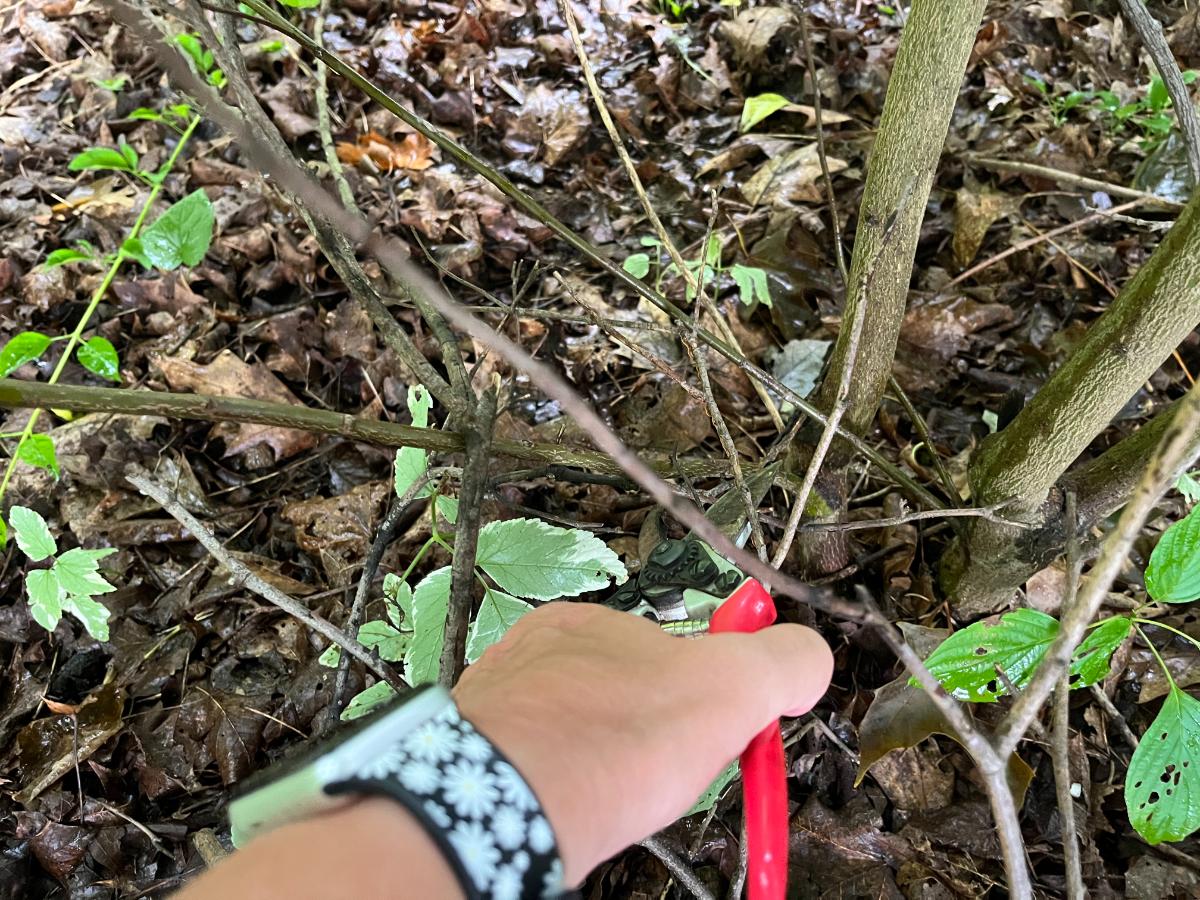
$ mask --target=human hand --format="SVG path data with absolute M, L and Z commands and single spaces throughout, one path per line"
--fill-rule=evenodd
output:
M 568 884 L 578 883 L 597 863 L 674 821 L 688 809 L 722 769 L 741 753 L 752 737 L 781 715 L 798 715 L 809 710 L 825 692 L 832 674 L 833 656 L 822 638 L 813 630 L 792 624 L 776 625 L 753 634 L 717 634 L 690 641 L 670 636 L 646 619 L 591 604 L 554 603 L 527 615 L 465 672 L 454 692 L 460 712 L 511 759 L 535 790 L 555 828 Z

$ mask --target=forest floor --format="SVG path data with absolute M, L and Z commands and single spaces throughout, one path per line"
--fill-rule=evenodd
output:
M 122 481 L 127 462 L 153 467 L 248 567 L 336 623 L 342 621 L 391 494 L 392 449 L 293 429 L 106 414 L 46 415 L 62 475 L 20 464 L 2 500 L 41 512 L 65 546 L 109 547 L 111 639 L 100 643 L 70 619 L 48 634 L 25 603 L 25 562 L 9 541 L 0 577 L 0 898 L 160 896 L 228 846 L 223 814 L 230 787 L 318 730 L 333 695 L 333 671 L 317 663 L 326 643 L 250 594 L 176 523 Z M 932 491 L 942 491 L 931 453 L 940 454 L 965 506 L 969 452 L 1017 412 L 1160 241 L 1171 207 L 1087 218 L 1124 198 L 1070 183 L 1070 173 L 1180 201 L 1188 196 L 1186 159 L 1173 118 L 1148 96 L 1152 68 L 1109 2 L 990 2 L 957 104 L 923 225 L 894 375 L 930 428 L 932 448 L 890 394 L 867 441 Z M 807 66 L 798 7 L 656 0 L 596 0 L 575 6 L 589 57 L 657 212 L 687 259 L 717 261 L 711 294 L 743 352 L 803 394 L 812 390 L 843 320 L 833 218 L 851 248 L 867 158 L 909 2 L 809 2 L 807 30 L 816 71 Z M 116 347 L 121 387 L 251 397 L 407 424 L 409 375 L 321 254 L 300 217 L 213 123 L 202 122 L 162 191 L 168 201 L 202 188 L 215 209 L 215 239 L 200 264 L 165 273 L 124 265 L 96 311 L 93 331 Z M 327 100 L 339 154 L 358 205 L 460 300 L 569 378 L 635 450 L 682 458 L 725 458 L 703 406 L 659 369 L 695 374 L 666 317 L 558 242 L 546 227 L 342 80 L 331 75 Z M 555 0 L 340 2 L 324 13 L 325 45 L 527 190 L 588 240 L 686 305 L 684 283 L 658 246 L 590 99 Z M 68 162 L 85 148 L 128 143 L 149 169 L 164 162 L 178 139 L 170 128 L 129 114 L 180 100 L 151 51 L 93 0 L 21 0 L 0 10 L 0 339 L 29 329 L 60 336 L 75 326 L 104 273 L 94 266 L 40 267 L 50 252 L 83 242 L 114 252 L 151 189 L 122 173 L 70 172 Z M 902 674 L 890 651 L 864 628 L 788 608 L 784 617 L 818 626 L 837 652 L 835 686 L 811 715 L 789 725 L 792 897 L 1001 897 L 1003 868 L 988 806 L 965 751 L 941 735 L 883 756 L 860 781 L 861 724 L 876 691 Z M 1123 733 L 1143 733 L 1167 687 L 1147 648 L 1127 642 L 1101 687 L 1121 717 L 1112 720 L 1086 690 L 1072 696 L 1070 752 L 1085 876 L 1093 897 L 1177 898 L 1200 894 L 1200 844 L 1147 846 L 1130 827 L 1120 792 L 1132 749 Z M 923 649 L 954 625 L 937 582 L 937 563 L 953 532 L 935 519 L 847 532 L 852 563 L 825 579 L 838 595 L 864 586 Z M 590 531 L 637 569 L 640 530 L 653 502 L 619 480 L 574 478 L 498 456 L 485 494 L 483 521 L 529 516 Z M 239 23 L 237 38 L 265 109 L 296 154 L 328 182 L 311 57 L 252 22 Z M 480 387 L 498 373 L 510 388 L 495 437 L 587 447 L 589 438 L 506 364 L 464 338 L 459 346 Z M 719 897 L 737 872 L 740 793 L 728 789 L 709 814 L 681 820 L 663 836 Z M 1021 818 L 1038 892 L 1062 895 L 1063 863 L 1051 762 L 1039 740 L 1020 749 L 1031 771 Z M 713 391 L 743 458 L 757 461 L 779 435 L 766 406 L 739 367 L 711 354 Z M 587 899 L 688 897 L 654 856 L 638 847 L 599 867 L 583 889 Z M 1101 451 L 1184 391 L 1200 364 L 1195 334 L 1142 388 L 1088 453 Z M 862 459 L 853 464 L 849 520 L 890 518 L 907 510 L 894 484 Z M 1194 8 L 1163 13 L 1181 68 L 1200 68 L 1200 23 Z M 1171 493 L 1115 590 L 1137 597 L 1149 547 L 1185 501 Z M 378 574 L 402 570 L 429 537 L 428 516 L 406 519 Z M 1053 613 L 1062 602 L 1066 571 L 1057 563 L 1029 580 L 1022 604 Z M 1181 638 L 1161 646 L 1179 686 L 1200 682 L 1200 654 Z M 439 343 L 410 304 L 388 300 L 397 319 L 437 367 Z M 762 503 L 768 535 L 777 535 L 790 506 L 778 489 Z M 812 83 L 819 85 L 832 206 L 816 142 Z M 62 345 L 13 376 L 45 381 Z M 114 385 L 73 363 L 63 370 L 62 384 Z M 20 433 L 30 412 L 11 410 L 0 430 Z M 1187 607 L 1166 622 L 1200 636 Z M 1048 166 L 1067 180 L 989 161 Z M 417 573 L 447 564 L 435 547 Z M 698 478 L 690 487 L 706 498 L 718 483 Z M 310 32 L 317 10 L 292 11 Z

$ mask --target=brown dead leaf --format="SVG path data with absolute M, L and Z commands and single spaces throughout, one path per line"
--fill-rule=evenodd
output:
M 377 481 L 360 485 L 344 494 L 329 498 L 314 498 L 288 504 L 281 512 L 281 516 L 296 527 L 296 540 L 301 548 L 319 558 L 332 584 L 339 585 L 347 583 L 352 569 L 365 555 L 373 538 L 383 502 L 390 491 L 390 484 Z
M 566 89 L 553 90 L 544 83 L 540 83 L 526 93 L 523 105 L 517 114 L 510 122 L 503 143 L 506 150 L 515 157 L 530 158 L 536 155 L 539 147 L 543 150 L 542 157 L 545 164 L 551 166 L 557 164 L 585 135 L 590 124 L 588 103 L 580 92 Z
M 978 184 L 965 184 L 956 194 L 954 230 L 952 246 L 956 262 L 964 268 L 974 259 L 991 225 L 1014 210 L 1014 200 L 1006 194 Z
M 901 327 L 901 341 L 927 355 L 946 363 L 969 346 L 970 335 L 985 328 L 1012 321 L 1014 311 L 1008 305 L 996 303 L 980 303 L 964 296 L 945 300 L 939 300 L 916 307 L 906 314 Z
M 356 166 L 368 159 L 378 168 L 388 172 L 398 169 L 421 171 L 433 165 L 433 145 L 424 135 L 417 133 L 408 134 L 401 142 L 397 143 L 375 132 L 358 136 L 355 143 L 337 142 L 336 149 L 338 159 L 345 164 Z
M 97 179 L 89 184 L 76 186 L 64 200 L 51 207 L 52 212 L 57 213 L 86 210 L 89 215 L 107 218 L 132 208 L 137 196 L 136 188 L 128 187 L 114 175 Z
M 379 354 L 371 321 L 361 304 L 347 297 L 335 310 L 326 315 L 324 334 L 325 347 L 334 359 L 349 357 L 364 362 L 371 362 Z
M 20 287 L 23 301 L 41 310 L 45 311 L 59 306 L 73 298 L 75 293 L 67 267 L 58 267 L 47 270 L 39 266 L 27 274 L 22 278 Z
M 58 63 L 65 62 L 68 58 L 68 52 L 72 39 L 71 33 L 64 25 L 49 21 L 35 5 L 30 3 L 24 3 L 17 7 L 17 18 L 18 28 L 22 36 L 53 62 Z
M 84 762 L 121 728 L 125 695 L 123 690 L 111 683 L 90 696 L 73 719 L 70 715 L 59 715 L 38 719 L 23 728 L 16 738 L 24 788 L 14 796 L 26 807 L 43 791 L 73 768 L 77 762 Z
M 795 12 L 779 5 L 742 9 L 732 20 L 721 24 L 720 33 L 729 43 L 740 66 L 753 70 L 763 70 L 773 63 L 772 50 L 783 52 L 785 46 L 796 46 L 788 39 L 798 25 Z
M 886 754 L 872 766 L 872 777 L 896 807 L 906 811 L 925 812 L 944 808 L 951 802 L 954 786 L 955 774 L 939 765 L 938 755 L 924 747 L 912 747 Z
M 299 400 L 261 363 L 248 364 L 226 349 L 208 365 L 173 358 L 159 357 L 155 362 L 172 389 L 229 397 L 249 398 L 302 406 Z M 253 424 L 221 424 L 214 427 L 213 433 L 226 441 L 226 457 L 242 453 L 260 444 L 266 444 L 274 450 L 276 460 L 285 459 L 316 445 L 317 437 L 309 432 L 269 425 Z
M 864 794 L 858 794 L 845 806 L 835 811 L 826 807 L 812 795 L 793 819 L 789 845 L 789 888 L 802 897 L 901 899 L 902 895 L 895 884 L 893 870 L 915 855 L 908 839 L 884 831 L 881 817 L 871 806 Z
M 742 187 L 742 193 L 753 207 L 764 203 L 777 207 L 787 207 L 794 201 L 815 202 L 821 201 L 821 193 L 816 183 L 822 174 L 817 145 L 813 143 L 792 150 L 770 159 L 749 178 Z M 847 162 L 827 155 L 827 162 L 830 173 L 840 172 L 847 167 Z

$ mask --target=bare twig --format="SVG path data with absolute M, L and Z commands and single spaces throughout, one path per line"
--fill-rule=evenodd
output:
M 1186 152 L 1193 185 L 1200 186 L 1200 119 L 1192 102 L 1189 90 L 1165 36 L 1161 25 L 1148 10 L 1143 0 L 1118 0 L 1122 13 L 1137 33 L 1159 72 L 1178 118 Z
M 934 461 L 934 467 L 950 502 L 956 502 L 960 499 L 958 490 L 940 454 L 937 450 L 927 423 L 925 419 L 916 408 L 911 399 L 893 375 L 889 377 L 889 386 L 901 405 L 920 438 L 927 448 Z
M 1093 697 L 1109 718 L 1117 727 L 1130 749 L 1136 750 L 1139 743 L 1139 739 L 1129 726 L 1125 718 L 1116 707 L 1100 685 L 1094 684 L 1089 687 Z
M 988 507 L 966 508 L 955 508 L 939 510 L 922 510 L 892 517 L 840 523 L 814 523 L 803 526 L 798 530 L 802 532 L 819 531 L 855 531 L 897 526 L 917 521 L 933 519 L 979 518 L 1019 528 L 1029 528 L 1033 526 L 997 515 L 997 511 L 1005 507 L 1007 502 Z
M 1200 426 L 1200 386 L 1193 386 L 1179 403 L 1172 420 L 1114 528 L 1108 535 L 1073 608 L 1063 616 L 1059 632 L 1021 698 L 1015 702 L 1009 714 L 998 729 L 995 744 L 1001 756 L 1006 757 L 1013 752 L 1070 662 L 1071 656 L 1097 613 L 1115 578 L 1125 564 L 1129 551 L 1145 520 L 1163 493 L 1175 480 L 1179 473 L 1200 454 L 1200 448 L 1190 447 L 1192 436 Z
M 456 529 L 451 574 L 451 589 L 445 633 L 439 668 L 439 683 L 452 688 L 465 667 L 465 647 L 475 588 L 475 567 L 484 493 L 487 487 L 492 439 L 500 387 L 499 375 L 493 374 L 493 384 L 480 395 L 474 414 L 465 434 L 466 452 L 459 501 L 459 518 Z
M 1000 159 L 964 153 L 962 158 L 966 161 L 993 170 L 1034 176 L 1089 191 L 1105 193 L 1115 197 L 1138 201 L 1140 205 L 1171 211 L 1179 211 L 1184 207 L 1183 203 L 1142 191 L 1061 170 L 1022 161 Z
M 657 858 L 678 882 L 697 900 L 715 900 L 714 896 L 699 879 L 688 865 L 657 836 L 650 836 L 638 843 Z
M 317 86 L 315 92 L 318 132 L 326 162 L 342 203 L 348 209 L 353 209 L 356 205 L 356 199 L 347 179 L 340 159 L 337 154 L 332 135 L 328 90 L 328 67 L 318 56 L 316 63 Z M 322 0 L 318 14 L 314 19 L 313 30 L 313 41 L 324 48 L 323 35 L 330 0 Z
M 235 581 L 335 644 L 345 653 L 360 661 L 371 671 L 399 692 L 407 692 L 409 687 L 394 671 L 373 657 L 362 645 L 294 599 L 262 579 L 224 548 L 220 541 L 177 500 L 171 490 L 155 480 L 141 466 L 131 465 L 126 470 L 126 479 L 144 495 L 154 500 L 169 514 L 184 526 L 209 554 L 231 573 Z

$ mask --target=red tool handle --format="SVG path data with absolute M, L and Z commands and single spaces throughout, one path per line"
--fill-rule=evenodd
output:
M 744 786 L 744 810 L 748 850 L 748 900 L 784 900 L 787 872 L 788 810 L 784 753 L 779 723 L 775 722 L 755 736 L 740 757 Z M 709 632 L 753 632 L 772 624 L 777 614 L 772 598 L 758 581 L 749 578 L 712 615 Z

